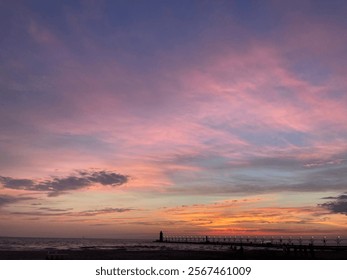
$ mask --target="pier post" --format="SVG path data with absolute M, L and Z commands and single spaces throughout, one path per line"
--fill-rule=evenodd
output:
M 159 242 L 163 242 L 164 241 L 163 238 L 163 233 L 164 232 L 160 231 Z

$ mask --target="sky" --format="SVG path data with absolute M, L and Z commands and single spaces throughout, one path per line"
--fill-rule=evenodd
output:
M 347 79 L 347 1 L 205 1 L 139 1 L 89 1 L 5 0 L 0 2 L 0 236 L 127 238 L 157 238 L 160 229 L 169 235 L 278 235 L 289 236 L 304 235 L 329 236 L 344 235 L 347 229 Z

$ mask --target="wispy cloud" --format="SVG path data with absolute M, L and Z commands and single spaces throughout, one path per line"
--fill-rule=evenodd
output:
M 104 209 L 90 210 L 84 211 L 76 213 L 73 215 L 80 216 L 93 216 L 107 214 L 117 213 L 121 213 L 133 211 L 136 209 L 128 208 L 102 208 Z
M 35 216 L 51 216 L 78 217 L 90 217 L 100 215 L 105 215 L 118 213 L 122 213 L 127 212 L 134 211 L 137 209 L 129 208 L 110 208 L 112 207 L 107 208 L 90 210 L 80 211 L 71 211 L 74 209 L 70 208 L 64 209 L 59 209 L 47 207 L 41 207 L 36 211 L 32 211 L 18 212 L 20 211 L 11 212 L 12 215 Z
M 321 207 L 311 206 L 285 207 L 277 206 L 273 207 L 267 206 L 261 206 L 264 199 L 252 199 L 248 200 L 222 201 L 216 203 L 193 205 L 188 205 L 179 207 L 164 209 L 162 210 L 171 221 L 183 221 L 200 229 L 201 232 L 206 232 L 218 234 L 250 234 L 254 235 L 265 234 L 294 234 L 303 233 L 312 234 L 317 230 L 317 232 L 330 232 L 330 225 L 334 224 L 336 230 L 343 231 L 345 227 L 329 219 L 329 211 Z
M 28 197 L 22 197 L 7 195 L 0 195 L 0 207 L 7 205 L 16 203 L 29 200 L 35 199 L 36 198 Z
M 41 211 L 54 212 L 64 212 L 73 210 L 73 208 L 68 208 L 62 209 L 64 208 L 57 208 L 45 207 L 41 207 L 37 209 Z

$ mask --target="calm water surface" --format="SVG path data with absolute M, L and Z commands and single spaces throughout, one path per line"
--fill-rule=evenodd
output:
M 130 251 L 147 250 L 199 250 L 214 251 L 227 250 L 231 247 L 228 245 L 214 245 L 194 244 L 156 243 L 151 240 L 109 239 L 101 239 L 79 238 L 34 238 L 12 237 L 0 237 L 0 250 L 47 250 L 54 249 L 61 250 L 65 249 L 72 250 L 98 249 L 103 250 L 125 250 Z M 327 245 L 336 245 L 336 237 L 327 238 Z M 323 245 L 323 238 L 315 237 L 314 244 L 319 245 Z M 310 238 L 302 238 L 302 244 L 307 244 L 310 242 Z M 340 245 L 347 245 L 347 240 L 342 238 L 340 240 Z M 295 244 L 299 244 L 299 238 L 292 238 L 292 242 Z M 283 238 L 283 242 L 287 242 L 287 238 Z M 274 238 L 273 242 L 280 242 Z M 265 242 L 270 242 L 270 240 L 265 239 Z

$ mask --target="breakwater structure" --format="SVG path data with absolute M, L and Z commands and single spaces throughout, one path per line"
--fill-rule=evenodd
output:
M 203 244 L 208 245 L 228 245 L 232 249 L 242 249 L 248 247 L 270 249 L 281 249 L 285 252 L 289 253 L 291 252 L 298 253 L 302 252 L 314 254 L 314 251 L 347 251 L 347 241 L 338 236 L 335 238 L 326 238 L 328 237 L 316 238 L 313 236 L 309 238 L 304 238 L 300 236 L 291 237 L 265 236 L 260 237 L 254 236 L 210 236 L 206 235 L 202 236 L 198 235 L 193 236 L 179 235 L 166 235 L 160 230 L 159 239 L 155 242 L 170 243 Z

